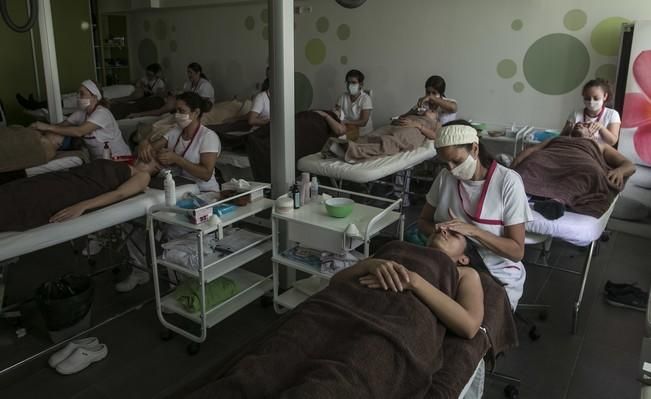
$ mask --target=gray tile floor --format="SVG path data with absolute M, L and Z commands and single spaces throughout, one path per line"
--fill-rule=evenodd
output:
M 649 240 L 620 233 L 613 233 L 609 242 L 602 244 L 593 265 L 588 282 L 577 335 L 570 335 L 571 307 L 579 282 L 576 276 L 529 267 L 524 302 L 537 302 L 551 305 L 549 317 L 545 322 L 537 322 L 542 338 L 534 342 L 528 339 L 525 328 L 521 328 L 521 345 L 498 361 L 497 371 L 521 378 L 520 398 L 635 398 L 639 396 L 639 385 L 636 381 L 644 317 L 643 313 L 605 305 L 601 294 L 605 281 L 638 282 L 641 287 L 648 287 L 651 282 L 648 260 L 651 254 Z M 47 367 L 47 356 L 43 356 L 0 377 L 0 398 L 142 398 L 159 397 L 212 364 L 225 358 L 276 318 L 272 308 L 253 303 L 209 331 L 208 337 L 197 356 L 186 355 L 186 341 L 178 337 L 166 342 L 158 338 L 161 330 L 151 301 L 125 316 L 102 325 L 92 333 L 109 346 L 109 358 L 76 375 L 63 377 Z M 68 271 L 90 272 L 112 262 L 107 256 L 99 257 L 99 266 L 89 267 L 83 258 L 72 254 L 70 246 L 63 245 L 23 257 L 10 275 L 9 295 L 14 298 L 27 298 L 42 281 Z M 27 338 L 15 339 L 12 326 L 0 320 L 0 370 L 22 358 L 43 350 L 50 343 L 34 303 L 28 303 L 22 307 L 25 312 L 24 325 L 29 331 Z M 152 298 L 152 284 L 141 287 L 129 294 L 117 294 L 111 289 L 115 276 L 110 272 L 96 276 L 96 291 L 93 318 L 96 323 Z M 559 265 L 578 267 L 585 254 L 561 243 L 554 243 L 550 261 Z M 501 398 L 504 383 L 488 379 L 485 398 Z M 258 269 L 271 269 L 268 259 L 261 258 L 250 266 Z

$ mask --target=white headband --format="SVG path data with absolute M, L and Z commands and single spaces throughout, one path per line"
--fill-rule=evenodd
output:
M 479 138 L 477 132 L 473 127 L 462 125 L 451 125 L 442 128 L 437 134 L 435 142 L 435 147 L 438 148 L 456 145 L 479 143 Z
M 101 100 L 102 96 L 100 91 L 97 85 L 91 80 L 84 80 L 81 84 L 87 89 L 96 97 L 97 97 L 97 100 Z

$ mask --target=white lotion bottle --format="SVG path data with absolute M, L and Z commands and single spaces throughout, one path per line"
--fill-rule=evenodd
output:
M 167 206 L 172 207 L 176 205 L 176 197 L 175 182 L 172 175 L 171 170 L 167 170 L 165 176 L 164 184 L 165 198 L 165 202 Z

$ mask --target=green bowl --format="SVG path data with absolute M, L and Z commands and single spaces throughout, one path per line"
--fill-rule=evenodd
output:
M 337 218 L 344 218 L 348 216 L 352 212 L 354 203 L 356 203 L 352 200 L 347 198 L 332 198 L 325 201 L 326 210 L 329 216 Z

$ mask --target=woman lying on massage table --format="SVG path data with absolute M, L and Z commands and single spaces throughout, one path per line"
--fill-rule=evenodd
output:
M 443 365 L 443 342 L 447 332 L 469 339 L 475 337 L 484 318 L 484 293 L 479 274 L 471 268 L 454 266 L 468 264 L 464 252 L 466 242 L 464 236 L 446 231 L 438 233 L 430 239 L 432 251 L 393 242 L 380 249 L 379 254 L 387 259 L 370 258 L 338 273 L 331 280 L 329 286 L 293 310 L 273 333 L 253 352 L 245 355 L 224 375 L 212 376 L 217 379 L 202 385 L 201 390 L 185 389 L 182 396 L 193 398 L 357 398 L 423 398 L 432 387 L 433 378 Z M 404 265 L 389 259 L 404 259 Z
M 139 162 L 132 166 L 125 163 L 106 160 L 95 160 L 93 162 L 64 171 L 53 172 L 13 181 L 0 186 L 0 222 L 0 231 L 22 231 L 54 222 L 60 222 L 80 216 L 87 211 L 113 204 L 143 191 L 149 183 L 151 176 L 160 171 L 160 165 L 155 161 L 147 163 Z
M 436 132 L 440 126 L 438 120 L 438 115 L 436 111 L 425 110 L 422 115 L 406 115 L 394 121 L 389 125 L 378 128 L 367 135 L 359 137 L 356 141 L 350 141 L 342 137 L 328 139 L 322 150 L 323 155 L 333 154 L 347 162 L 353 163 L 380 156 L 387 156 L 401 152 L 413 150 L 423 145 L 428 140 L 435 140 Z M 317 111 L 333 126 L 333 130 L 338 132 L 345 131 L 345 126 L 322 111 Z
M 539 201 L 534 201 L 534 208 L 550 220 L 562 216 L 565 207 L 577 213 L 600 217 L 609 207 L 614 194 L 622 190 L 626 179 L 635 173 L 635 165 L 609 144 L 598 144 L 595 140 L 585 137 L 588 127 L 582 124 L 575 124 L 570 137 L 559 137 L 526 149 L 515 158 L 510 167 L 521 175 L 527 195 L 538 197 Z

